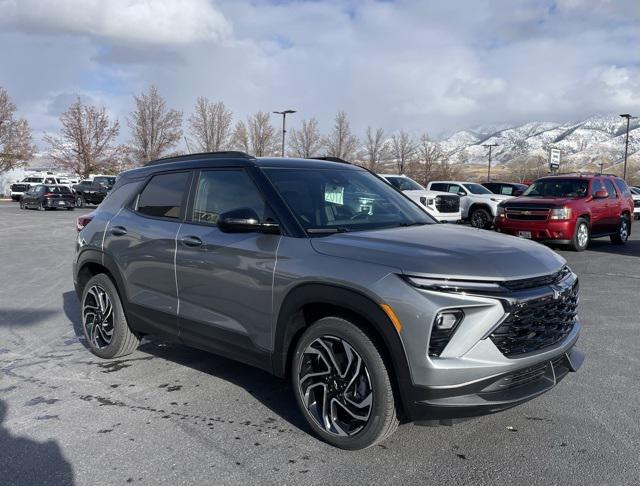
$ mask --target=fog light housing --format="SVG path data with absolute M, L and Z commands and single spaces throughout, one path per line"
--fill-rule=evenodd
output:
M 434 319 L 430 339 L 428 352 L 430 356 L 439 356 L 449 342 L 456 329 L 464 318 L 464 312 L 460 309 L 448 309 L 437 313 Z

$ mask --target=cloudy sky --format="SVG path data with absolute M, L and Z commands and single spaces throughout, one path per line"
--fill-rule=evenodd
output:
M 368 124 L 391 131 L 403 128 L 416 133 L 426 130 L 435 135 L 486 123 L 516 123 L 532 120 L 569 121 L 599 113 L 640 112 L 640 2 L 636 0 L 424 0 L 405 1 L 343 0 L 292 1 L 278 0 L 0 0 L 0 81 L 32 126 L 40 146 L 43 131 L 56 131 L 59 115 L 77 95 L 105 107 L 120 120 L 126 138 L 126 116 L 132 107 L 132 95 L 155 83 L 172 106 L 189 113 L 198 94 L 224 101 L 239 117 L 258 110 L 297 109 L 291 121 L 293 127 L 303 118 L 316 117 L 323 129 L 328 129 L 336 110 L 347 110 L 355 130 L 362 133 Z

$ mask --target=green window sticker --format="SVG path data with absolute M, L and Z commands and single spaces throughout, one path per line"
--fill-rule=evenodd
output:
M 330 184 L 325 185 L 325 201 L 328 202 L 340 205 L 344 205 L 344 187 Z

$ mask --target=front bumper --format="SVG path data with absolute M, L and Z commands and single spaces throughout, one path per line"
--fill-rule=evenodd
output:
M 14 201 L 19 201 L 22 197 L 24 193 L 22 192 L 18 192 L 10 191 L 10 198 Z
M 569 220 L 525 221 L 521 220 L 512 220 L 504 218 L 496 218 L 495 222 L 496 230 L 499 232 L 515 236 L 520 236 L 520 231 L 531 232 L 531 239 L 538 241 L 546 241 L 567 242 L 572 239 L 575 231 L 575 221 Z
M 584 354 L 574 347 L 544 361 L 459 387 L 450 388 L 417 387 L 413 390 L 410 408 L 411 420 L 419 424 L 426 425 L 449 424 L 453 422 L 468 418 L 499 412 L 526 402 L 549 391 L 569 373 L 577 371 L 583 363 Z
M 445 213 L 430 213 L 432 216 L 440 222 L 452 223 L 456 223 L 462 219 L 460 213 L 453 213 L 449 214 Z

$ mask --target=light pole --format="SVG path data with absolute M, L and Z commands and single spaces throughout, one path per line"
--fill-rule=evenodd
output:
M 488 159 L 488 172 L 487 181 L 490 182 L 491 180 L 491 175 L 490 177 L 491 169 L 491 163 L 492 149 L 493 147 L 497 147 L 498 146 L 497 142 L 492 144 L 483 144 L 484 147 L 488 147 L 489 148 Z
M 619 116 L 626 119 L 626 131 L 625 148 L 624 159 L 623 178 L 626 182 L 627 161 L 628 149 L 629 137 L 629 133 L 630 119 L 634 119 L 638 117 L 631 116 L 630 114 L 620 114 Z
M 286 115 L 296 113 L 296 111 L 295 110 L 287 109 L 289 110 L 279 111 L 275 111 L 272 113 L 282 115 L 283 119 L 282 128 L 282 148 L 281 155 L 284 159 L 285 153 L 285 145 L 286 123 Z

